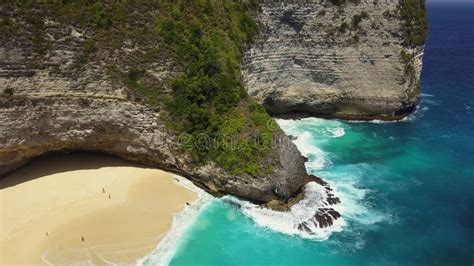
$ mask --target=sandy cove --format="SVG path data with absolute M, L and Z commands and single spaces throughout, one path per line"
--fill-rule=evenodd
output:
M 79 153 L 63 156 L 46 157 L 38 160 L 8 176 L 0 179 L 0 207 L 1 223 L 0 238 L 0 265 L 25 264 L 66 264 L 91 261 L 95 264 L 103 264 L 107 262 L 122 263 L 133 263 L 153 250 L 171 227 L 173 214 L 179 211 L 188 203 L 198 199 L 195 193 L 177 184 L 172 174 L 155 169 L 147 168 L 104 155 Z

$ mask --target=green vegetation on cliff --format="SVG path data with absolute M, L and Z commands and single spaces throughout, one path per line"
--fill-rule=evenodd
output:
M 399 5 L 402 21 L 403 19 L 403 28 L 404 44 L 410 46 L 419 46 L 424 44 L 428 36 L 428 24 L 425 4 L 425 0 L 400 0 L 400 5 Z
M 404 75 L 409 78 L 408 79 L 409 85 L 412 85 L 416 80 L 416 73 L 414 63 L 414 54 L 406 51 L 402 49 L 401 53 L 401 57 L 404 68 Z
M 247 173 L 255 176 L 272 170 L 268 156 L 273 131 L 267 127 L 271 119 L 264 109 L 248 97 L 241 80 L 240 65 L 243 50 L 259 30 L 251 14 L 259 9 L 255 1 L 209 0 L 185 1 L 113 1 L 109 2 L 90 0 L 50 2 L 26 1 L 22 2 L 10 1 L 8 11 L 15 13 L 7 17 L 17 17 L 16 22 L 2 19 L 1 24 L 12 30 L 22 28 L 18 35 L 30 36 L 29 43 L 37 48 L 40 56 L 46 54 L 51 47 L 45 24 L 58 23 L 71 26 L 79 31 L 83 40 L 75 65 L 78 71 L 89 63 L 107 62 L 109 76 L 127 87 L 132 97 L 144 101 L 160 110 L 165 110 L 167 124 L 183 140 L 183 147 L 200 162 L 214 161 L 230 173 Z M 157 80 L 152 73 L 154 64 L 167 65 L 168 71 L 175 73 L 167 80 Z
M 172 81 L 172 96 L 167 104 L 172 121 L 179 121 L 172 126 L 177 131 L 189 134 L 189 138 L 195 140 L 192 150 L 200 160 L 212 159 L 229 171 L 237 173 L 246 172 L 256 176 L 261 170 L 261 166 L 256 163 L 269 147 L 271 134 L 266 125 L 270 117 L 266 114 L 265 110 L 249 99 L 241 81 L 240 68 L 241 52 L 257 32 L 257 26 L 250 14 L 255 8 L 251 2 L 225 1 L 180 1 L 165 4 L 157 21 L 156 29 L 164 44 L 164 49 L 171 54 L 184 70 Z
M 428 24 L 425 4 L 425 0 L 399 0 L 399 5 L 398 7 L 400 16 L 402 20 L 402 26 L 404 42 L 404 45 L 409 46 L 419 46 L 424 44 L 428 36 Z M 326 0 L 330 3 L 341 8 L 349 4 L 353 4 L 357 5 L 361 3 L 361 0 Z M 354 15 L 352 22 L 352 27 L 357 28 L 362 19 L 367 18 L 368 13 L 364 12 L 362 15 Z M 388 9 L 384 15 L 390 18 L 390 12 Z M 346 27 L 342 26 L 340 31 L 345 32 Z M 373 4 L 377 5 L 379 3 L 375 0 Z

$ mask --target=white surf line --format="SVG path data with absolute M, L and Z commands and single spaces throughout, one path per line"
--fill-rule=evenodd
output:
M 170 229 L 165 236 L 151 253 L 145 256 L 144 258 L 137 260 L 136 265 L 158 265 L 163 266 L 168 265 L 171 259 L 176 252 L 179 241 L 187 230 L 195 221 L 199 213 L 207 203 L 211 202 L 215 198 L 195 185 L 189 180 L 183 177 L 177 175 L 173 175 L 175 183 L 186 188 L 196 193 L 198 197 L 195 201 L 188 205 L 183 209 L 173 215 L 173 221 Z
M 320 228 L 313 223 L 308 223 L 310 232 L 303 231 L 298 229 L 298 225 L 304 222 L 312 221 L 316 211 L 320 208 L 330 207 L 338 211 L 337 205 L 327 205 L 325 197 L 326 193 L 325 188 L 314 182 L 310 182 L 305 187 L 305 196 L 302 200 L 291 207 L 290 211 L 283 212 L 271 210 L 245 201 L 241 201 L 230 196 L 227 200 L 234 201 L 238 201 L 240 208 L 245 215 L 250 218 L 258 225 L 286 235 L 295 235 L 305 239 L 319 241 L 323 241 L 328 239 L 333 232 L 341 232 L 346 223 L 342 216 L 333 221 L 332 225 L 324 228 Z
M 347 225 L 353 222 L 360 224 L 374 224 L 388 219 L 385 214 L 373 209 L 369 206 L 363 204 L 365 197 L 370 190 L 356 187 L 362 178 L 361 173 L 358 172 L 360 167 L 339 173 L 330 168 L 332 162 L 330 158 L 330 154 L 318 147 L 314 138 L 317 138 L 324 141 L 334 137 L 334 134 L 327 136 L 322 133 L 325 130 L 332 132 L 339 128 L 347 129 L 351 126 L 341 121 L 333 120 L 326 120 L 318 118 L 307 118 L 300 120 L 278 120 L 277 122 L 281 125 L 285 132 L 298 138 L 293 141 L 300 151 L 302 155 L 309 159 L 306 165 L 308 172 L 322 176 L 332 189 L 335 195 L 341 199 L 341 203 L 330 206 L 340 213 L 343 216 L 336 220 L 334 224 L 325 230 L 318 231 L 313 235 L 304 235 L 303 237 L 319 240 L 327 239 L 331 233 L 346 230 L 352 230 Z M 302 217 L 311 210 L 304 205 L 297 208 L 296 213 L 303 215 L 299 216 L 293 215 L 287 220 Z M 309 190 L 309 195 L 304 198 L 309 198 L 307 202 L 311 202 L 311 198 L 317 202 L 317 186 Z M 277 224 L 275 225 L 283 228 L 279 229 L 296 234 L 294 228 Z M 265 222 L 275 222 L 272 219 Z M 361 123 L 367 123 L 367 121 L 361 121 Z M 341 179 L 339 175 L 345 176 Z M 318 126 L 316 129 L 311 126 Z M 306 130 L 306 126 L 311 127 Z M 314 228 L 316 231 L 320 228 Z M 264 220 L 268 220 L 266 216 Z

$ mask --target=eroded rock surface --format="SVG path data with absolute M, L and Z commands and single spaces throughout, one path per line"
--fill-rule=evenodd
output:
M 257 40 L 246 53 L 243 72 L 249 94 L 263 104 L 270 113 L 275 115 L 302 114 L 353 119 L 399 119 L 413 111 L 419 101 L 419 79 L 422 66 L 423 45 L 410 47 L 404 44 L 402 34 L 403 28 L 398 1 L 388 1 L 371 0 L 367 1 L 350 1 L 340 6 L 334 5 L 327 1 L 263 1 L 258 19 L 263 29 Z M 414 55 L 410 63 L 415 67 L 406 71 L 407 66 L 402 57 L 402 51 Z
M 84 46 L 91 34 L 83 29 L 61 24 L 51 18 L 45 18 L 42 38 L 49 48 L 41 50 L 27 38 L 32 34 L 27 27 L 22 28 L 17 37 L 2 41 L 0 48 L 0 177 L 26 164 L 36 157 L 51 152 L 65 152 L 77 150 L 100 151 L 137 162 L 177 173 L 188 178 L 214 195 L 230 194 L 260 204 L 272 202 L 284 207 L 289 200 L 301 193 L 304 185 L 308 182 L 321 179 L 307 174 L 304 165 L 305 160 L 294 145 L 279 128 L 275 128 L 274 138 L 285 143 L 275 145 L 267 155 L 272 164 L 272 173 L 258 176 L 230 174 L 212 162 L 198 163 L 183 148 L 181 136 L 167 126 L 168 120 L 163 118 L 164 112 L 158 107 L 151 107 L 131 93 L 126 87 L 111 76 L 109 64 L 119 65 L 126 60 L 134 60 L 134 53 L 140 53 L 140 47 L 134 47 L 126 42 L 112 54 L 100 51 L 95 58 L 84 63 Z M 169 90 L 169 82 L 178 71 L 172 61 L 164 60 L 150 65 L 145 71 L 155 85 L 164 91 Z M 6 16 L 5 10 L 0 10 Z

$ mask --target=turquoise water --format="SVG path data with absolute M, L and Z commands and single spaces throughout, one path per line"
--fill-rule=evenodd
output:
M 474 4 L 429 4 L 430 39 L 426 47 L 422 79 L 423 101 L 416 114 L 405 121 L 394 123 L 345 122 L 337 120 L 307 119 L 296 121 L 278 121 L 287 133 L 298 136 L 296 143 L 300 149 L 309 159 L 306 170 L 327 180 L 341 198 L 345 224 L 342 231 L 332 233 L 326 240 L 310 240 L 277 232 L 260 226 L 225 199 L 214 200 L 206 205 L 178 243 L 170 262 L 171 265 L 474 265 L 474 259 L 474 8 Z

